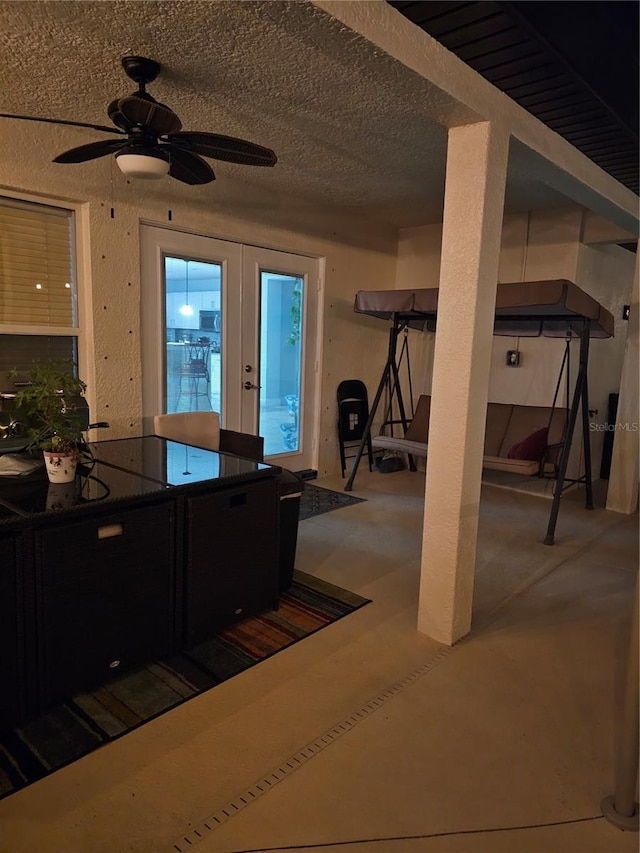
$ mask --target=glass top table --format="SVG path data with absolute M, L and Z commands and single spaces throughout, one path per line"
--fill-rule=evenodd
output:
M 273 476 L 280 472 L 280 468 L 231 455 L 209 450 L 154 436 L 144 436 L 140 438 L 120 439 L 89 444 L 93 457 L 101 462 L 129 471 L 133 471 L 143 476 L 174 487 L 194 484 L 217 480 L 222 481 L 232 478 L 236 480 L 249 477 Z
M 99 503 L 106 504 L 117 501 L 161 498 L 169 493 L 189 491 L 188 487 L 217 488 L 276 476 L 281 469 L 273 466 L 152 436 L 118 439 L 89 444 L 90 457 L 84 456 L 78 467 L 78 474 L 73 482 L 68 484 L 49 484 L 43 467 L 36 473 L 21 477 L 0 477 L 0 527 L 33 517 L 66 511 L 76 511 Z

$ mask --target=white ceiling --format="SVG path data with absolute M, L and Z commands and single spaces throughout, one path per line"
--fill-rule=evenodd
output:
M 274 169 L 260 169 L 213 162 L 218 181 L 237 179 L 289 194 L 373 215 L 402 226 L 441 220 L 447 127 L 474 118 L 463 106 L 447 100 L 430 84 L 308 2 L 250 1 L 131 2 L 126 0 L 0 2 L 0 111 L 107 124 L 106 107 L 113 98 L 131 93 L 135 87 L 121 69 L 120 58 L 130 53 L 152 57 L 164 66 L 160 76 L 148 89 L 180 116 L 185 130 L 199 130 L 241 137 L 274 149 L 280 160 Z M 568 198 L 545 184 L 521 145 L 511 156 L 507 190 L 507 211 L 572 204 Z M 64 142 L 70 147 L 103 138 L 96 130 L 64 129 Z M 60 135 L 45 124 L 33 126 L 33 132 L 42 134 L 42 158 L 52 159 L 60 150 L 49 150 L 48 135 L 59 145 Z

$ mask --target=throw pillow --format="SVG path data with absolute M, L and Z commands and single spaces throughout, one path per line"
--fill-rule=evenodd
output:
M 534 432 L 521 441 L 513 445 L 508 451 L 507 458 L 539 462 L 541 459 L 548 442 L 548 428 L 544 427 Z

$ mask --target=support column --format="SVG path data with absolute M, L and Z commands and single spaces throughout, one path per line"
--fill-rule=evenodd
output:
M 640 311 L 639 296 L 640 258 L 636 253 L 635 272 L 620 389 L 606 507 L 607 509 L 627 514 L 633 513 L 638 506 L 639 432 L 639 315 Z
M 470 631 L 485 425 L 509 142 L 507 130 L 485 122 L 450 129 L 448 144 L 442 248 L 430 418 L 418 625 L 418 630 L 449 646 Z

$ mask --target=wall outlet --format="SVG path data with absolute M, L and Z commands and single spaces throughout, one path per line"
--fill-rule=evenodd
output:
M 520 366 L 520 359 L 521 353 L 517 350 L 508 350 L 506 356 L 506 365 L 510 367 L 516 367 Z

